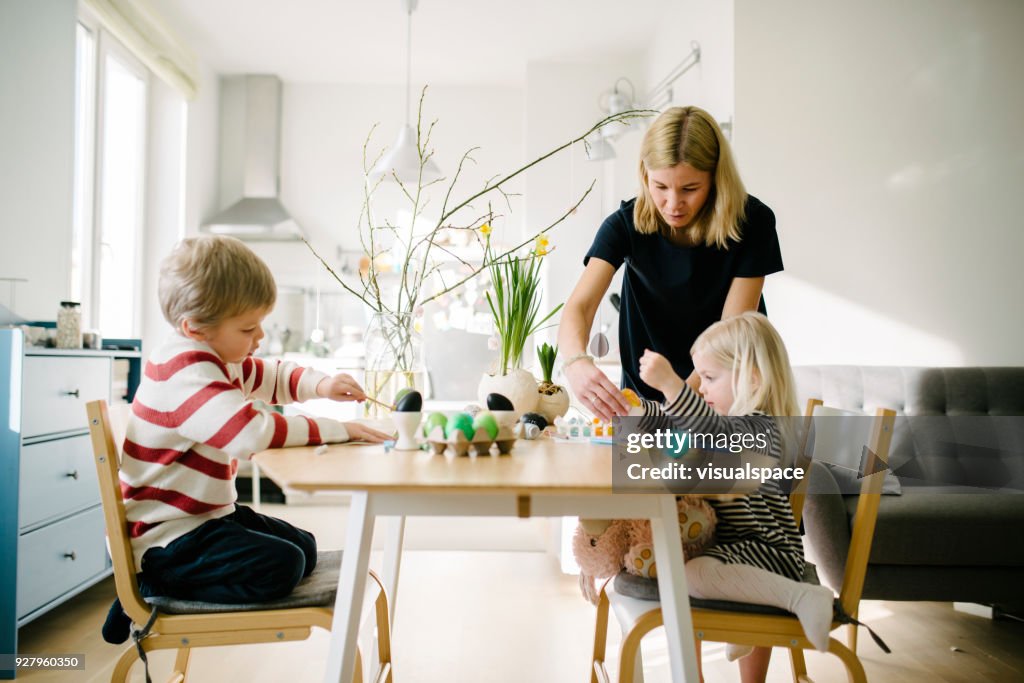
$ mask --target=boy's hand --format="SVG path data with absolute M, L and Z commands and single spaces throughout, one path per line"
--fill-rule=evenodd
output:
M 384 441 L 394 439 L 393 435 L 382 432 L 357 422 L 345 422 L 344 425 L 348 433 L 350 441 L 363 441 L 373 443 L 380 443 Z
M 647 349 L 641 357 L 639 361 L 640 377 L 642 381 L 664 394 L 665 400 L 670 401 L 676 397 L 683 388 L 683 380 L 676 374 L 668 360 L 662 355 Z
M 366 396 L 362 388 L 350 375 L 343 373 L 321 380 L 317 386 L 316 392 L 319 397 L 337 401 L 364 401 Z

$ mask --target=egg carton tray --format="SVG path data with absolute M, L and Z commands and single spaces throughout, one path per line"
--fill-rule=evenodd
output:
M 442 455 L 450 449 L 453 454 L 458 457 L 471 455 L 482 456 L 492 455 L 492 448 L 500 455 L 509 455 L 517 439 L 512 430 L 506 427 L 499 428 L 496 438 L 491 438 L 488 432 L 482 428 L 475 430 L 472 439 L 468 439 L 462 431 L 458 430 L 450 437 L 444 437 L 444 427 L 437 426 L 424 439 L 433 454 Z

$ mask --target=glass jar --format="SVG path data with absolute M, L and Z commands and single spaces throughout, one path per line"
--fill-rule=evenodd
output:
M 64 349 L 77 349 L 82 347 L 81 314 L 79 302 L 61 301 L 57 316 L 56 347 Z
M 421 316 L 375 313 L 365 335 L 365 365 L 364 388 L 367 395 L 386 405 L 393 405 L 397 392 L 407 387 L 415 389 L 427 397 L 427 376 L 422 343 L 422 320 Z M 367 400 L 364 405 L 366 417 L 386 417 L 390 411 L 376 403 Z

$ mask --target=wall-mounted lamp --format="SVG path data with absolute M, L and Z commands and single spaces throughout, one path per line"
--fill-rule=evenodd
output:
M 599 108 L 607 117 L 631 109 L 648 109 L 661 110 L 673 101 L 673 85 L 682 75 L 701 62 L 701 47 L 697 41 L 691 41 L 691 51 L 667 75 L 652 88 L 643 100 L 637 101 L 634 84 L 627 78 L 620 78 L 615 81 L 612 89 L 601 94 L 598 99 Z M 588 159 L 592 161 L 601 161 L 616 158 L 615 149 L 610 143 L 623 133 L 640 128 L 640 122 L 634 123 L 619 123 L 600 128 L 587 142 Z M 726 123 L 720 124 L 727 137 L 731 139 L 732 123 L 731 119 Z

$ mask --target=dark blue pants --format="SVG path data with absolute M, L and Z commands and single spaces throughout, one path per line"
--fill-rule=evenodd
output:
M 235 512 L 224 517 L 208 521 L 162 548 L 149 548 L 142 557 L 142 572 L 137 575 L 143 597 L 160 596 L 226 604 L 238 604 L 269 601 L 287 596 L 304 576 L 308 576 L 316 566 L 316 541 L 312 534 L 275 518 L 259 514 L 247 507 L 235 504 Z

